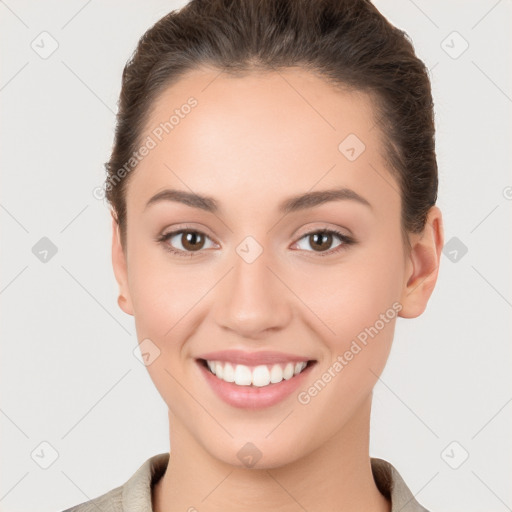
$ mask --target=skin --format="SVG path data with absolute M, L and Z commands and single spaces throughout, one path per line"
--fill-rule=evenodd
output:
M 390 321 L 307 406 L 298 402 L 296 392 L 275 406 L 255 411 L 229 406 L 213 393 L 193 360 L 201 354 L 220 349 L 275 350 L 301 355 L 319 361 L 299 391 L 307 390 L 348 348 L 355 337 L 397 301 L 403 306 L 398 316 L 413 319 L 424 311 L 435 285 L 444 238 L 441 212 L 437 206 L 431 208 L 423 234 L 409 234 L 410 252 L 401 240 L 399 187 L 384 162 L 382 136 L 375 124 L 371 99 L 366 94 L 337 90 L 313 74 L 297 68 L 271 73 L 232 77 L 204 67 L 188 74 L 157 97 L 143 138 L 193 95 L 199 103 L 138 165 L 127 187 L 127 247 L 121 247 L 118 227 L 113 215 L 112 261 L 121 296 L 118 305 L 134 318 L 139 342 L 149 337 L 161 353 L 146 369 L 169 409 L 171 458 L 167 470 L 152 492 L 155 512 L 187 511 L 191 506 L 203 511 L 390 511 L 390 504 L 377 488 L 372 476 L 369 453 L 369 431 L 372 390 L 385 366 L 392 342 L 396 318 Z M 353 200 L 332 201 L 313 208 L 285 215 L 277 211 L 277 204 L 291 196 L 338 187 L 349 187 L 368 200 L 372 209 Z M 161 201 L 145 209 L 146 201 L 164 188 L 175 188 L 214 197 L 222 208 L 215 214 L 172 201 Z M 320 229 L 339 229 L 358 241 L 322 258 L 343 243 L 335 236 L 318 249 L 307 235 Z M 158 235 L 184 227 L 206 233 L 201 251 L 194 251 L 182 235 L 157 243 Z M 364 142 L 366 150 L 352 163 L 337 148 L 351 132 Z M 236 253 L 237 245 L 250 234 L 264 250 L 250 265 Z M 236 453 L 249 441 L 263 454 L 252 468 L 243 465 Z M 165 244 L 194 253 L 192 258 L 176 256 L 165 250 Z

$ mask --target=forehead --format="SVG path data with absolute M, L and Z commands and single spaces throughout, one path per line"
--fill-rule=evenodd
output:
M 359 91 L 333 86 L 318 76 L 300 68 L 289 68 L 273 72 L 251 72 L 240 76 L 205 68 L 190 72 L 159 94 L 153 104 L 145 131 L 149 133 L 172 116 L 173 112 L 180 114 L 178 122 L 172 130 L 172 138 L 179 138 L 180 134 L 189 135 L 191 130 L 202 143 L 218 143 L 220 138 L 227 140 L 243 139 L 253 146 L 262 141 L 268 147 L 272 135 L 279 134 L 276 144 L 293 143 L 298 139 L 304 143 L 304 138 L 317 140 L 324 137 L 326 146 L 351 132 L 371 143 L 378 132 L 372 133 L 375 119 L 374 106 L 369 95 Z M 190 110 L 187 104 L 192 97 L 198 104 Z M 179 110 L 187 110 L 184 115 Z
M 386 201 L 377 189 L 384 184 L 379 174 L 386 173 L 382 152 L 384 145 L 375 122 L 374 106 L 370 97 L 364 93 L 335 87 L 314 74 L 299 68 L 290 68 L 276 72 L 252 72 L 243 76 L 234 76 L 211 69 L 199 69 L 187 74 L 160 94 L 153 105 L 140 141 L 151 139 L 154 146 L 138 165 L 128 189 L 127 200 L 142 209 L 149 196 L 168 186 L 219 197 L 232 197 L 249 193 L 257 201 L 269 191 L 284 190 L 290 195 L 334 185 L 352 186 L 365 197 L 373 195 L 376 201 Z

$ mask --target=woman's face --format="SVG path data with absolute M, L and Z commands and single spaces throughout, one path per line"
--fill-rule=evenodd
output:
M 253 449 L 257 467 L 276 467 L 306 455 L 340 432 L 364 428 L 368 420 L 371 392 L 388 358 L 397 316 L 418 316 L 425 307 L 438 271 L 431 251 L 406 252 L 401 237 L 399 188 L 382 159 L 384 148 L 369 97 L 360 93 L 340 92 L 313 75 L 297 68 L 275 73 L 230 77 L 213 70 L 196 70 L 163 92 L 155 103 L 141 141 L 146 147 L 127 187 L 127 248 L 123 254 L 116 229 L 113 240 L 113 264 L 125 300 L 119 305 L 135 318 L 137 335 L 151 377 L 169 408 L 171 437 L 186 439 L 217 459 L 241 466 L 241 455 Z M 209 381 L 218 379 L 196 360 L 209 352 L 235 349 L 250 353 L 270 351 L 316 361 L 298 376 L 270 386 L 292 389 L 267 406 L 254 395 L 269 393 L 268 387 L 223 384 L 228 393 L 252 393 L 236 405 L 221 398 Z M 171 194 L 152 197 L 169 189 L 212 198 L 197 205 L 172 199 Z M 347 190 L 322 199 L 319 192 Z M 194 232 L 168 235 L 186 229 Z

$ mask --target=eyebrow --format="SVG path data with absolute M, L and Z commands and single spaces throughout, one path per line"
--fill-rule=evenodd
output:
M 310 192 L 289 198 L 279 204 L 278 211 L 281 213 L 286 214 L 312 208 L 332 201 L 351 200 L 359 203 L 373 209 L 372 205 L 363 197 L 350 188 L 337 188 L 327 190 Z M 217 213 L 221 210 L 219 204 L 214 198 L 176 189 L 164 189 L 150 198 L 146 204 L 145 209 L 153 204 L 164 201 L 170 201 L 180 203 L 212 213 Z

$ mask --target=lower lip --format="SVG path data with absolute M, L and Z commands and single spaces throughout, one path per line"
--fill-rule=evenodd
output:
M 217 377 L 206 368 L 202 361 L 195 360 L 200 368 L 208 383 L 216 394 L 224 401 L 230 405 L 235 407 L 247 409 L 259 409 L 272 406 L 283 400 L 295 391 L 304 382 L 316 362 L 310 362 L 306 368 L 299 374 L 287 380 L 285 379 L 280 382 L 261 387 L 253 386 L 240 386 L 233 383 L 229 383 Z

